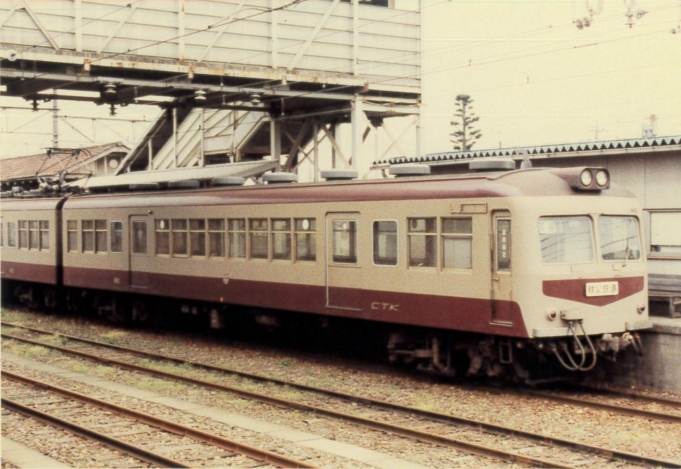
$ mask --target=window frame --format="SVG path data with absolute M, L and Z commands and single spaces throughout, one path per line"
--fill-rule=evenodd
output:
M 171 245 L 171 227 L 170 218 L 167 218 L 154 218 L 154 255 L 162 257 L 171 257 L 172 250 Z M 164 252 L 159 252 L 159 247 L 164 247 Z M 165 238 L 166 242 L 159 242 L 160 238 Z M 147 243 L 148 245 L 148 238 Z
M 301 217 L 299 218 L 293 218 L 293 228 L 294 236 L 293 240 L 294 248 L 294 253 L 293 257 L 295 262 L 317 262 L 317 247 L 316 243 L 317 235 L 317 221 L 315 217 Z M 312 256 L 301 257 L 299 253 L 299 239 L 303 239 L 308 251 L 312 251 Z M 308 229 L 302 228 L 302 226 L 306 220 L 309 224 Z M 298 223 L 300 222 L 301 224 L 299 229 Z M 308 241 L 312 239 L 312 243 Z
M 123 253 L 124 245 L 124 236 L 123 221 L 117 221 L 113 220 L 109 222 L 110 232 L 110 237 L 109 246 L 111 254 L 119 254 Z M 114 239 L 120 240 L 115 247 L 114 245 Z M 113 226 L 116 224 L 121 228 L 117 229 Z M 114 249 L 118 247 L 118 250 Z
M 374 266 L 383 267 L 398 267 L 400 259 L 399 238 L 399 222 L 395 219 L 375 219 L 372 224 L 372 261 Z M 377 260 L 377 245 L 378 239 L 376 235 L 385 234 L 390 233 L 394 237 L 395 247 L 395 252 L 394 261 L 386 262 L 381 262 Z M 379 227 L 381 223 L 394 223 L 394 231 L 377 231 L 377 227 Z M 387 257 L 384 259 L 393 259 Z
M 17 248 L 17 223 L 14 221 L 7 221 L 7 247 L 15 249 Z
M 331 227 L 332 234 L 331 257 L 332 264 L 349 265 L 358 265 L 359 258 L 358 247 L 359 220 L 355 219 L 344 219 L 336 219 L 332 220 Z M 346 230 L 336 231 L 336 225 L 340 223 L 348 223 L 354 226 L 353 230 L 348 229 L 347 232 L 349 233 L 348 240 L 348 244 L 350 248 L 350 253 L 342 258 L 341 256 L 336 254 L 336 233 L 342 233 Z
M 222 259 L 226 258 L 225 234 L 226 232 L 226 222 L 224 218 L 206 218 L 206 240 L 207 244 L 206 249 L 206 256 L 211 259 Z M 212 241 L 215 237 L 216 234 L 219 241 L 219 243 L 221 254 L 213 254 L 213 243 Z M 211 222 L 219 222 L 218 228 L 213 228 Z
M 227 259 L 235 259 L 248 260 L 248 222 L 246 218 L 227 218 Z M 242 255 L 233 255 L 233 247 L 239 249 L 243 252 L 236 253 Z M 239 238 L 241 241 L 241 246 L 237 243 L 233 242 Z M 233 221 L 241 225 L 233 228 Z
M 292 239 L 293 227 L 291 218 L 286 218 L 281 217 L 277 218 L 269 218 L 269 240 L 270 244 L 269 251 L 270 260 L 278 262 L 291 262 L 293 259 L 293 252 Z M 276 250 L 279 241 L 277 240 L 283 237 L 287 250 L 282 254 L 278 254 Z M 280 223 L 282 222 L 287 226 L 283 229 L 279 229 L 275 228 L 275 223 Z
M 269 245 L 270 231 L 270 226 L 271 226 L 269 218 L 265 217 L 260 217 L 256 218 L 248 218 L 247 221 L 248 242 L 247 247 L 247 260 L 265 261 L 270 260 L 270 256 L 271 250 Z M 265 239 L 265 251 L 264 255 L 254 255 L 253 249 L 256 245 L 253 239 L 256 237 Z M 256 222 L 265 223 L 264 229 L 255 229 L 254 227 Z M 257 245 L 261 246 L 263 242 L 259 241 Z
M 407 269 L 432 269 L 437 270 L 439 267 L 439 217 L 423 216 L 417 217 L 407 217 L 407 250 L 408 256 Z M 413 238 L 419 236 L 424 237 L 424 249 L 426 256 L 428 253 L 428 249 L 432 249 L 432 265 L 414 265 L 412 262 L 412 242 Z M 424 231 L 413 231 L 417 228 L 412 228 L 412 221 L 425 220 L 426 225 Z M 432 231 L 428 231 L 428 220 L 433 222 L 434 226 Z M 428 241 L 432 242 L 432 247 L 429 247 Z
M 473 270 L 474 260 L 474 255 L 473 244 L 474 240 L 473 225 L 473 217 L 467 217 L 460 216 L 456 217 L 440 217 L 440 229 L 438 234 L 440 249 L 439 255 L 441 264 L 441 271 L 451 271 L 468 272 Z M 446 265 L 446 257 L 445 253 L 447 244 L 445 240 L 465 240 L 469 241 L 469 263 L 470 267 L 450 267 Z M 445 232 L 445 225 L 447 220 L 462 220 L 470 222 L 470 232 L 466 233 L 462 232 Z M 454 257 L 455 264 L 457 260 L 455 248 Z

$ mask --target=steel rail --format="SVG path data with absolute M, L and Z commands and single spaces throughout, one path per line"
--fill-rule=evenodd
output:
M 393 434 L 424 442 L 452 447 L 459 450 L 476 455 L 498 459 L 536 467 L 573 468 L 573 466 L 566 465 L 553 461 L 530 457 L 453 438 L 447 437 L 344 413 L 325 408 L 295 402 L 228 386 L 149 368 L 58 346 L 18 337 L 2 333 L 2 337 L 52 349 L 91 360 L 105 363 L 122 368 L 176 381 L 231 393 L 250 400 L 255 400 L 276 406 L 311 412 L 346 421 L 376 430 L 389 432 Z
M 634 392 L 622 391 L 603 387 L 583 385 L 579 385 L 571 387 L 577 392 L 581 391 L 584 392 L 588 391 L 592 392 L 595 391 L 615 397 L 630 399 L 642 402 L 663 405 L 668 405 L 666 406 L 681 408 L 681 400 L 650 396 Z
M 515 393 L 522 396 L 528 395 L 536 398 L 540 398 L 559 403 L 569 404 L 584 407 L 613 412 L 621 414 L 674 423 L 681 424 L 681 416 L 670 414 L 620 406 L 589 400 L 557 395 L 545 392 L 529 390 L 522 390 Z
M 6 371 L 2 371 L 2 376 L 20 382 L 34 386 L 44 388 L 63 396 L 113 412 L 139 421 L 162 430 L 174 433 L 182 436 L 189 437 L 207 444 L 229 450 L 269 464 L 284 468 L 315 468 L 316 466 L 264 450 L 240 443 L 167 420 L 127 408 L 47 383 Z M 171 467 L 190 467 L 188 466 L 167 466 Z M 174 460 L 170 462 L 177 464 Z
M 143 449 L 136 446 L 62 419 L 23 405 L 5 397 L 1 398 L 2 407 L 13 411 L 55 427 L 63 429 L 91 440 L 94 440 L 106 446 L 135 458 L 157 466 L 171 468 L 189 468 L 190 466 Z M 9 373 L 3 371 L 3 376 L 9 376 Z
M 255 380 L 289 387 L 305 391 L 318 393 L 340 398 L 352 402 L 361 403 L 384 409 L 415 414 L 440 422 L 460 424 L 494 433 L 527 438 L 540 443 L 589 452 L 604 457 L 621 460 L 629 463 L 667 467 L 681 467 L 681 462 L 649 458 L 638 454 L 607 448 L 598 447 L 572 440 L 534 433 L 515 428 L 458 417 L 448 414 L 408 407 L 384 401 L 356 396 L 338 391 L 315 387 L 264 376 L 178 358 L 101 342 L 89 339 L 4 322 L 0 322 L 1 325 L 10 326 L 32 331 L 40 334 L 61 336 L 74 341 L 133 354 L 139 356 L 199 367 L 204 369 L 226 373 Z M 571 404 L 582 404 L 581 400 Z

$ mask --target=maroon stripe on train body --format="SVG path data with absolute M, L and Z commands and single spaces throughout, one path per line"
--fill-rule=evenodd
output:
M 70 268 L 65 269 L 65 284 L 69 286 L 119 291 L 124 290 L 136 293 L 182 299 L 293 311 L 442 329 L 519 337 L 528 337 L 519 304 L 511 302 L 512 323 L 496 324 L 491 322 L 491 300 L 416 294 L 396 292 L 337 289 L 335 293 L 351 296 L 360 301 L 361 309 L 326 307 L 326 287 L 231 279 L 226 283 L 220 278 L 213 278 L 149 273 L 147 288 L 133 287 L 126 285 L 114 285 L 112 278 L 118 277 L 122 279 L 125 272 L 110 272 L 94 269 Z
M 91 289 L 126 292 L 132 291 L 129 287 L 129 283 L 130 274 L 128 271 L 67 267 L 63 267 L 63 285 L 69 287 L 78 287 Z
M 8 280 L 15 280 L 39 283 L 45 284 L 56 285 L 58 277 L 58 268 L 54 265 L 25 263 L 5 261 L 3 260 L 1 263 L 2 278 Z
M 628 277 L 585 279 L 543 281 L 543 291 L 544 295 L 556 298 L 569 300 L 595 306 L 604 306 L 628 297 L 640 292 L 644 289 L 644 277 Z M 619 295 L 588 297 L 586 295 L 586 284 L 596 282 L 611 282 L 616 280 L 619 284 Z

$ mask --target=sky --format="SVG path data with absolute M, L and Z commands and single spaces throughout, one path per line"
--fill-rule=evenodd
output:
M 474 101 L 474 112 L 481 119 L 475 124 L 483 133 L 474 150 L 640 138 L 644 127 L 653 125 L 656 136 L 681 135 L 681 0 L 599 0 L 551 1 L 421 0 L 422 34 L 422 63 L 421 154 L 452 150 L 451 136 L 455 96 L 468 93 Z M 72 148 L 117 141 L 133 146 L 161 111 L 152 106 L 130 106 L 118 109 L 114 118 L 106 107 L 61 101 L 59 105 L 59 146 Z M 0 158 L 37 153 L 52 145 L 53 120 L 50 103 L 42 103 L 38 112 L 29 111 L 25 101 L 0 94 Z M 406 156 L 414 156 L 416 148 L 412 137 L 408 137 L 399 150 Z M 418 0 L 397 0 L 397 8 L 418 9 Z M 398 118 L 388 122 L 394 132 L 406 126 Z M 576 22 L 590 17 L 590 26 L 578 28 Z M 372 159 L 376 151 L 365 147 L 366 158 Z M 624 15 L 629 11 L 634 13 L 632 22 Z

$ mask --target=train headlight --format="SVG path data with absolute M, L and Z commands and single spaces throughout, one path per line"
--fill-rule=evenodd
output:
M 592 172 L 587 169 L 586 169 L 581 172 L 580 177 L 580 181 L 583 186 L 590 186 L 593 180 Z
M 598 186 L 602 188 L 609 184 L 609 175 L 607 171 L 603 170 L 598 170 L 596 173 L 596 182 Z

